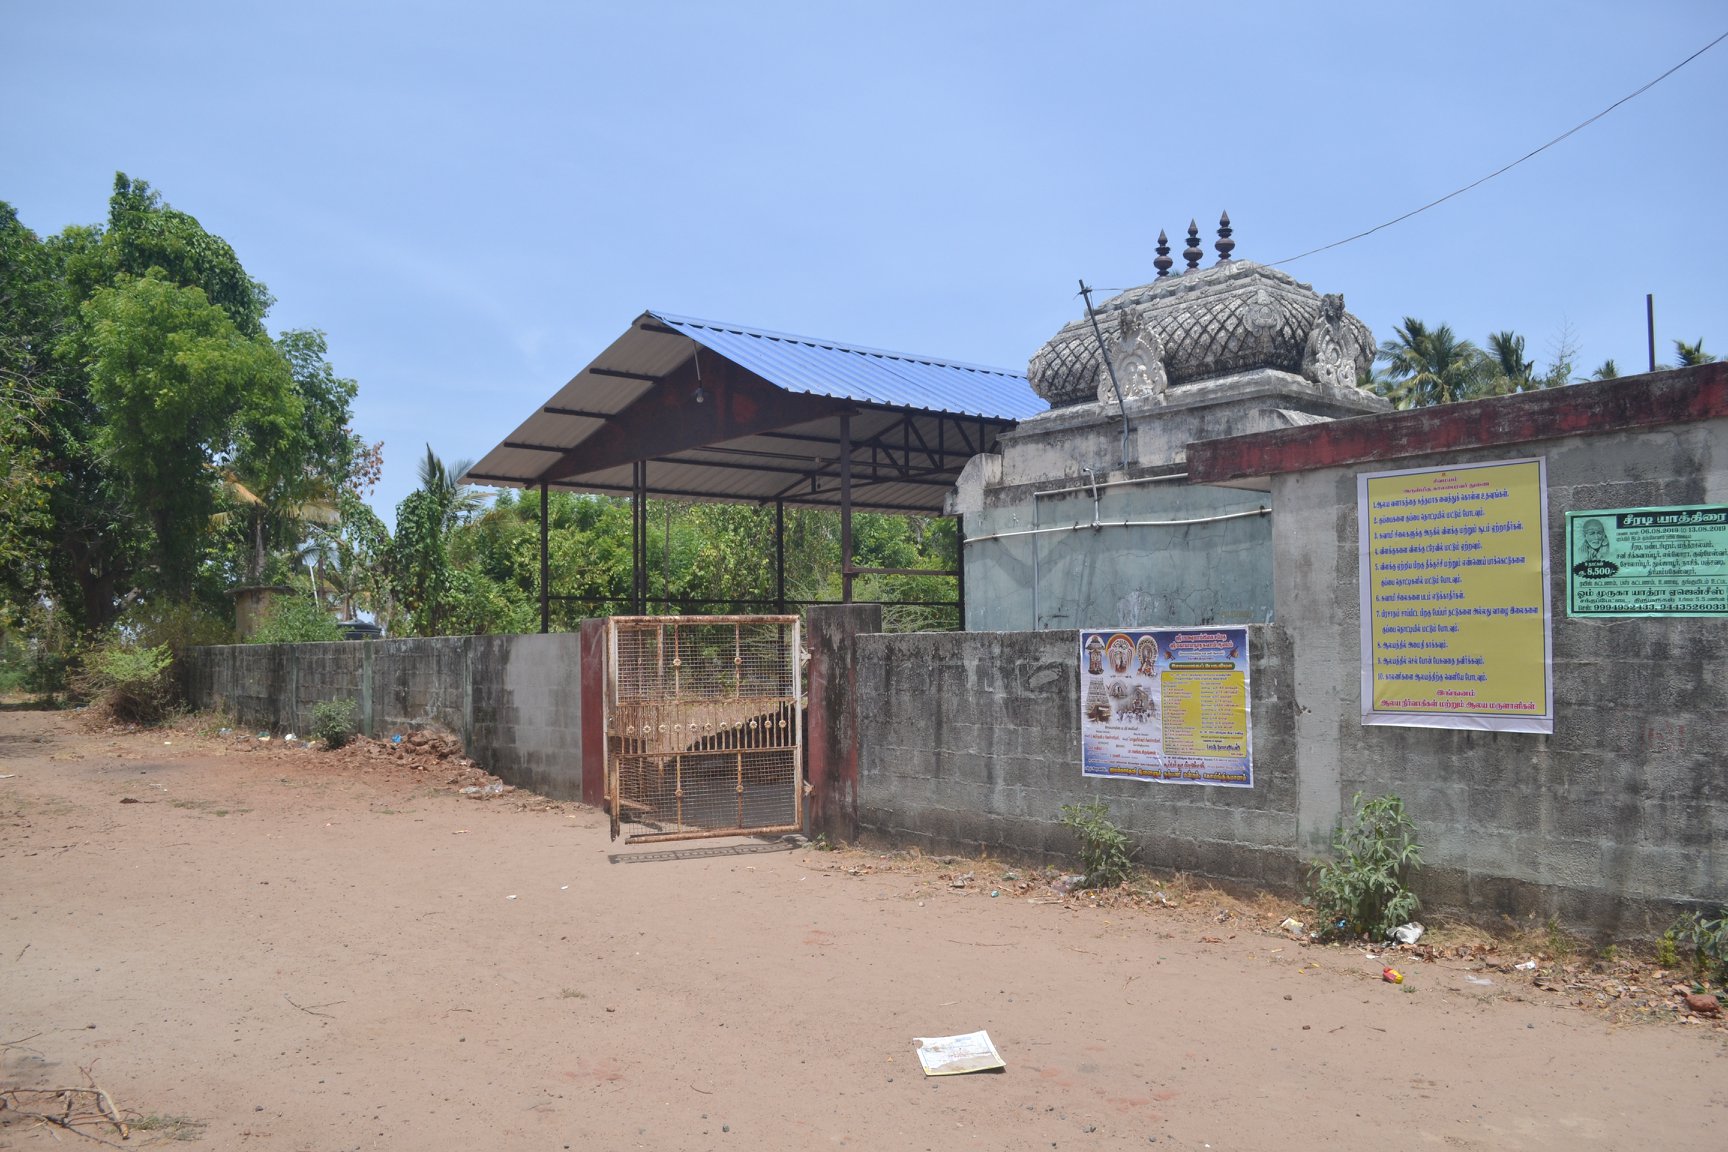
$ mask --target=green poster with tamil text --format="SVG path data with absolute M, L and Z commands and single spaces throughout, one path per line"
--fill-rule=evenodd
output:
M 1698 505 L 1567 512 L 1567 611 L 1573 617 L 1664 616 L 1669 617 L 1728 617 L 1728 506 Z

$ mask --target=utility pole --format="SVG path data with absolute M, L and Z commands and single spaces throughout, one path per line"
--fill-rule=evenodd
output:
M 1090 297 L 1091 290 L 1081 278 L 1079 282 L 1079 293 L 1082 297 L 1102 355 L 1118 403 L 1123 425 L 1122 436 L 1122 465 L 1124 472 L 1128 471 L 1130 459 L 1130 429 L 1123 396 L 1114 368 L 1112 359 L 1094 312 Z

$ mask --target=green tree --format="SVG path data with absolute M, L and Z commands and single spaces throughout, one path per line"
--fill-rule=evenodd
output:
M 1525 337 L 1507 330 L 1493 333 L 1489 337 L 1488 359 L 1495 378 L 1493 388 L 1499 394 L 1527 391 L 1536 385 L 1535 362 L 1525 360 Z
M 460 478 L 473 464 L 472 460 L 460 460 L 452 467 L 447 467 L 427 443 L 425 454 L 417 466 L 422 492 L 426 492 L 441 531 L 448 532 L 472 519 L 485 506 L 485 494 L 478 489 L 461 483 Z
M 51 256 L 32 233 L 20 224 L 12 207 L 0 201 L 0 616 L 16 621 L 46 586 L 47 568 L 40 544 L 52 528 L 49 501 L 52 481 L 41 446 L 52 396 L 46 350 L 52 346 L 64 309 L 53 278 Z
M 302 417 L 285 438 L 257 437 L 252 426 L 242 426 L 233 458 L 226 469 L 228 490 L 243 512 L 237 519 L 244 531 L 244 577 L 249 583 L 261 580 L 267 556 L 274 551 L 291 550 L 306 543 L 309 531 L 334 525 L 339 518 L 338 495 L 368 449 L 347 425 L 357 386 L 353 380 L 337 377 L 326 358 L 327 346 L 323 332 L 294 330 L 282 333 L 274 342 L 287 367 Z
M 361 610 L 370 612 L 387 628 L 392 614 L 387 566 L 390 554 L 391 536 L 383 523 L 357 493 L 344 488 L 337 496 L 338 518 L 334 525 L 313 529 L 325 541 L 323 582 L 335 598 L 343 619 L 355 619 Z
M 243 336 L 263 335 L 263 320 L 274 301 L 262 283 L 248 276 L 230 245 L 221 238 L 205 231 L 194 217 L 169 207 L 147 183 L 117 172 L 110 201 L 108 227 L 101 255 L 105 282 L 122 273 L 141 278 L 154 269 L 161 269 L 165 279 L 178 285 L 199 287 L 213 304 L 223 309 Z M 91 284 L 87 296 L 101 285 Z
M 1395 336 L 1382 344 L 1379 357 L 1388 363 L 1380 393 L 1404 409 L 1456 402 L 1487 394 L 1493 383 L 1486 356 L 1470 341 L 1457 338 L 1450 325 L 1441 324 L 1431 329 L 1415 317 L 1407 317 L 1395 329 Z
M 1694 366 L 1715 362 L 1716 356 L 1704 350 L 1702 337 L 1696 341 L 1690 343 L 1676 339 L 1674 343 L 1678 362 L 1681 367 Z
M 392 629 L 399 634 L 440 635 L 451 616 L 454 580 L 444 527 L 444 509 L 434 494 L 420 487 L 399 503 L 396 512 L 396 525 L 389 552 L 389 563 L 392 598 L 403 614 Z
M 458 478 L 470 466 L 466 461 L 451 469 L 428 447 L 420 468 L 421 486 L 398 505 L 396 530 L 390 546 L 389 563 L 392 600 L 400 612 L 394 622 L 397 634 L 435 635 L 527 631 L 535 619 L 525 599 L 472 565 L 462 565 L 452 560 L 452 545 L 459 529 L 466 528 L 484 505 L 484 495 L 460 483 Z
M 7 360 L 12 383 L 29 397 L 27 408 L 13 407 L 7 441 L 11 458 L 32 470 L 47 490 L 47 516 L 12 519 L 15 560 L 7 565 L 9 598 L 48 599 L 63 609 L 66 628 L 73 633 L 111 621 L 143 558 L 145 534 L 108 466 L 93 446 L 96 415 L 88 394 L 87 375 L 75 356 L 62 353 L 67 337 L 78 328 L 80 298 L 70 287 L 69 270 L 75 265 L 98 266 L 102 237 L 100 229 L 73 227 L 43 242 L 18 222 L 10 206 L 0 207 L 0 298 L 6 302 L 0 318 L 0 352 Z
M 1571 383 L 1578 349 L 1576 336 L 1569 324 L 1564 324 L 1550 344 L 1550 357 L 1546 366 L 1538 373 L 1535 361 L 1526 359 L 1526 342 L 1523 336 L 1509 330 L 1490 334 L 1485 362 L 1489 378 L 1482 394 L 1501 395 L 1558 387 Z
M 211 304 L 200 288 L 175 286 L 155 271 L 140 279 L 121 273 L 115 287 L 99 289 L 83 307 L 84 331 L 67 342 L 77 348 L 89 372 L 89 394 L 99 418 L 93 443 L 122 480 L 131 501 L 147 518 L 154 535 L 152 551 L 159 590 L 176 597 L 190 594 L 212 516 L 217 510 L 215 465 L 244 455 L 281 470 L 298 434 L 304 406 L 294 391 L 288 365 L 267 337 L 243 335 L 224 310 Z
M 230 245 L 169 205 L 145 183 L 117 173 L 105 226 L 72 226 L 43 241 L 21 226 L 11 208 L 0 204 L 0 362 L 8 385 L 0 396 L 0 473 L 16 480 L 0 497 L 18 511 L 0 524 L 5 575 L 0 600 L 45 598 L 62 607 L 80 632 L 105 627 L 137 593 L 193 594 L 211 606 L 227 607 L 223 590 L 244 570 L 259 571 L 267 556 L 290 555 L 304 533 L 304 509 L 330 505 L 335 486 L 376 474 L 380 446 L 361 445 L 346 424 L 355 386 L 331 372 L 319 332 L 288 332 L 272 343 L 262 325 L 272 301 L 264 286 L 247 274 Z
M 1614 359 L 1610 358 L 1604 361 L 1591 375 L 1591 380 L 1610 380 L 1618 378 L 1620 374 Z

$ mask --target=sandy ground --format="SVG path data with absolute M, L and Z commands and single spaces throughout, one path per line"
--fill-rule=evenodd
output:
M 519 794 L 465 799 L 453 761 L 416 768 L 366 752 L 335 756 L 192 732 L 95 733 L 68 715 L 12 711 L 0 725 L 0 1089 L 102 1085 L 134 1127 L 129 1140 L 89 1119 L 73 1134 L 12 1110 L 0 1112 L 0 1147 L 197 1144 L 220 1149 L 762 1149 L 1413 1148 L 1722 1148 L 1728 1128 L 1728 1030 L 1661 1006 L 1663 1022 L 1615 1023 L 1566 991 L 1544 992 L 1502 959 L 1396 957 L 1408 981 L 1391 986 L 1363 949 L 1306 946 L 1276 931 L 1277 911 L 1168 880 L 1173 901 L 1059 899 L 1040 878 L 988 861 L 933 862 L 873 851 L 788 850 L 616 864 L 600 814 Z M 1007 1071 L 934 1079 L 920 1075 L 912 1038 L 989 1029 Z M 44 1097 L 15 1091 L 8 1099 L 44 1110 Z

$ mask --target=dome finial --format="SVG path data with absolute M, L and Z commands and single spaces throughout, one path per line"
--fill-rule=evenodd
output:
M 1167 276 L 1174 262 L 1170 256 L 1171 251 L 1165 230 L 1161 229 L 1159 234 L 1156 249 L 1157 256 L 1153 263 L 1157 271 L 1157 277 L 1163 277 Z
M 1187 245 L 1182 254 L 1186 262 L 1185 271 L 1197 270 L 1204 253 L 1200 246 L 1199 233 L 1196 221 L 1192 218 L 1188 230 L 1188 240 Z
M 1232 259 L 1231 254 L 1235 246 L 1235 241 L 1231 238 L 1233 233 L 1227 211 L 1221 214 L 1217 240 L 1214 246 L 1219 254 L 1218 264 L 1222 264 Z

